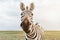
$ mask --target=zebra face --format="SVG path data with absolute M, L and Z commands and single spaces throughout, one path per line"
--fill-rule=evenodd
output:
M 26 9 L 25 7 L 24 9 L 24 4 L 22 2 L 20 7 L 22 11 L 21 16 L 21 26 L 25 32 L 28 32 L 29 28 L 30 24 L 31 26 L 33 14 L 32 12 L 33 8 L 34 10 L 33 3 L 31 3 L 30 8 L 29 10 L 27 5 Z
M 33 13 L 30 11 L 26 10 L 22 12 L 21 15 L 21 19 L 22 23 L 21 21 L 21 26 L 23 29 L 24 30 L 28 30 L 30 25 L 31 25 L 32 21 Z

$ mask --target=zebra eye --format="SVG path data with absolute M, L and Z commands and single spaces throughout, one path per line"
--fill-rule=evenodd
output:
M 24 15 L 24 12 L 22 12 L 21 15 Z
M 31 13 L 30 16 L 31 17 L 34 15 Z

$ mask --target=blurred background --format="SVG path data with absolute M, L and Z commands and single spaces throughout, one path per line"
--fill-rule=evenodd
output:
M 21 19 L 20 16 L 21 18 L 20 14 L 22 11 L 20 9 L 20 4 L 22 1 L 25 5 L 26 7 L 26 5 L 30 6 L 30 3 L 33 2 L 35 6 L 35 8 L 33 12 L 34 15 L 33 18 L 34 23 L 38 22 L 44 29 L 45 30 L 60 30 L 60 0 L 0 0 L 0 30 L 19 30 L 19 31 L 23 29 L 20 27 L 21 20 L 20 22 Z

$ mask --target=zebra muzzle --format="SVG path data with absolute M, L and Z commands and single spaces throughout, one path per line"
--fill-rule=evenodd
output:
M 21 24 L 21 26 L 22 28 L 27 30 L 28 28 L 29 30 L 29 25 L 30 25 L 32 24 L 28 21 L 30 20 L 25 19 Z

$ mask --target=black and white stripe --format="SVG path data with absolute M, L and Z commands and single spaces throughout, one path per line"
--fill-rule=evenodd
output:
M 27 28 L 26 27 L 24 24 L 22 24 L 25 32 L 26 34 L 26 40 L 43 40 L 43 36 L 44 36 L 44 31 L 43 31 L 43 28 L 37 24 L 33 24 L 32 19 L 33 18 L 33 14 L 32 11 L 34 9 L 34 6 L 32 2 L 30 6 L 30 10 L 28 10 L 28 7 L 26 7 L 26 9 L 24 8 L 24 4 L 23 3 L 21 3 L 21 7 L 20 7 L 22 11 L 22 13 L 21 13 L 21 21 L 22 23 L 28 24 Z M 28 28 L 28 31 L 26 32 L 25 27 L 26 29 Z M 31 23 L 30 26 L 29 23 Z M 24 9 L 24 10 L 23 10 Z M 27 18 L 27 19 L 26 19 Z M 26 19 L 26 20 L 25 19 Z M 28 20 L 28 21 L 27 21 Z M 27 22 L 26 21 L 27 21 Z M 26 23 L 25 23 L 26 22 Z
M 23 21 L 25 17 L 25 16 L 29 16 L 31 22 L 34 22 L 32 21 L 33 19 L 33 13 L 29 11 L 28 12 L 27 14 L 25 10 L 24 12 L 21 13 L 21 21 Z
M 30 19 L 31 23 L 30 28 L 29 27 L 30 32 L 28 33 L 26 33 L 26 40 L 42 40 L 43 33 L 41 29 L 43 28 L 39 28 L 41 27 L 37 24 L 34 25 L 32 21 L 32 19 Z M 26 15 L 27 16 L 28 16 L 32 18 L 32 16 L 29 16 L 32 14 L 24 14 L 24 11 L 23 14 L 21 16 L 21 21 L 23 21 Z
M 43 33 L 41 34 L 40 31 L 36 31 L 41 29 L 37 29 L 35 26 L 37 26 L 37 25 L 33 25 L 31 29 L 32 31 L 30 31 L 30 33 L 26 34 L 26 40 L 42 40 L 42 35 Z M 35 27 L 35 28 L 34 28 Z M 38 28 L 39 28 L 39 27 Z M 35 28 L 36 28 L 36 29 Z M 37 30 L 36 29 L 37 29 Z M 39 35 L 40 34 L 40 35 Z

